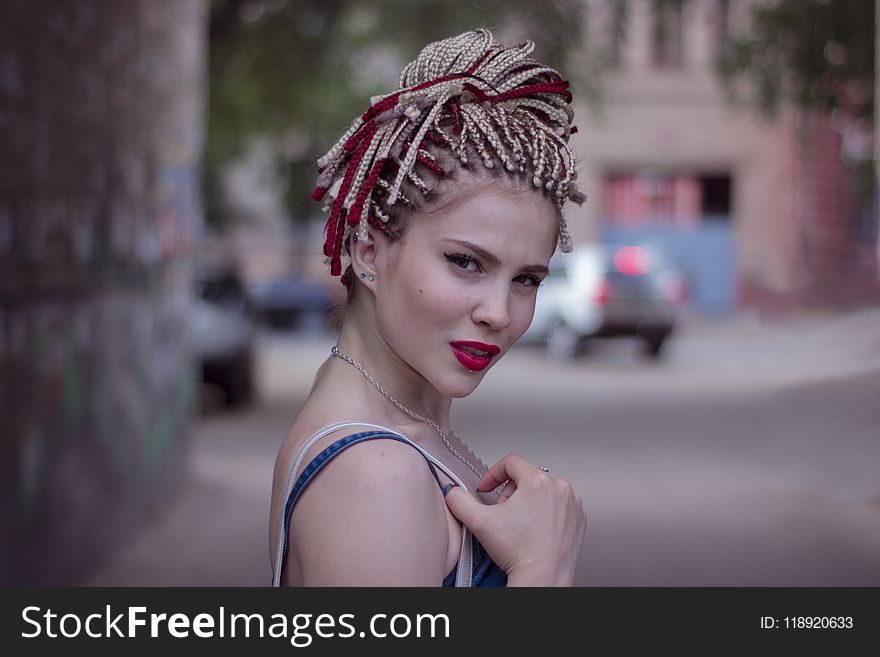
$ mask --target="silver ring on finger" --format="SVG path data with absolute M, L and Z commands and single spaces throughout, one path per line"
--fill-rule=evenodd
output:
M 547 473 L 551 472 L 550 471 L 548 467 L 544 466 L 540 466 L 539 469 L 544 472 Z

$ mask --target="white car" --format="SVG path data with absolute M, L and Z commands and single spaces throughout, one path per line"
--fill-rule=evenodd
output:
M 196 297 L 193 302 L 191 321 L 191 342 L 203 382 L 214 385 L 224 393 L 226 406 L 244 406 L 251 402 L 255 389 L 254 372 L 256 324 L 251 307 L 239 274 L 234 268 L 226 266 L 200 266 L 195 277 Z
M 578 245 L 572 253 L 556 255 L 551 262 L 550 272 L 538 292 L 534 319 L 521 341 L 545 343 L 548 355 L 562 360 L 583 354 L 590 338 L 632 336 L 643 340 L 647 357 L 658 358 L 667 339 L 675 328 L 677 308 L 684 298 L 683 278 L 666 263 L 660 252 L 650 246 L 632 245 L 611 247 L 598 244 Z

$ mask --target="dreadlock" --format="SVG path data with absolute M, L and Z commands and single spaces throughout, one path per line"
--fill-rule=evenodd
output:
M 501 167 L 512 175 L 531 177 L 533 185 L 552 198 L 559 210 L 568 199 L 580 204 L 586 197 L 577 189 L 574 157 L 567 141 L 574 132 L 569 83 L 554 70 L 532 59 L 533 41 L 509 48 L 498 43 L 487 29 L 479 29 L 429 44 L 401 73 L 398 91 L 373 98 L 371 107 L 356 120 L 341 138 L 318 162 L 319 178 L 311 199 L 319 201 L 328 195 L 325 254 L 333 276 L 342 275 L 343 245 L 354 228 L 365 239 L 368 225 L 391 234 L 389 213 L 397 203 L 414 208 L 413 192 L 427 197 L 432 190 L 423 177 L 426 172 L 440 178 L 451 172 L 440 165 L 437 149 L 445 149 L 466 169 L 475 155 L 486 169 Z M 571 240 L 560 211 L 559 246 L 563 252 L 571 251 Z

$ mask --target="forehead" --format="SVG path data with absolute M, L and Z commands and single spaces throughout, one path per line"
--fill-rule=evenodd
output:
M 527 264 L 546 264 L 555 249 L 558 230 L 558 221 L 556 210 L 550 201 L 537 191 L 529 189 L 517 190 L 490 185 L 467 192 L 458 201 L 437 211 L 414 216 L 408 232 L 435 240 L 451 239 L 471 242 L 489 251 L 502 260 L 527 260 Z

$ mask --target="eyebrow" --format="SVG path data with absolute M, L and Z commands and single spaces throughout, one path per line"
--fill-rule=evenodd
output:
M 452 239 L 445 240 L 471 250 L 477 254 L 481 258 L 493 266 L 497 266 L 501 263 L 497 257 L 484 249 L 474 244 L 464 240 Z M 522 267 L 520 270 L 526 272 L 549 273 L 549 268 L 543 265 L 536 264 Z

